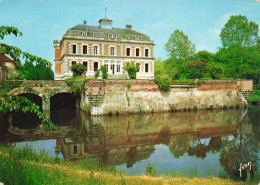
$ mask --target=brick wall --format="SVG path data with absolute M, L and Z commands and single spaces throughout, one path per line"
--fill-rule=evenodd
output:
M 215 81 L 196 81 L 196 83 L 198 86 L 198 90 L 202 91 L 215 90 L 238 90 L 238 85 L 237 81 L 224 81 L 218 80 L 220 81 L 213 80 Z
M 63 87 L 68 85 L 67 84 L 65 81 L 24 81 L 22 84 L 22 86 L 42 86 L 40 85 L 45 86 L 59 86 Z

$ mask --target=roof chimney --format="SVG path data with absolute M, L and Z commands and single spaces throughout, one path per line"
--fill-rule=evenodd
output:
M 126 25 L 126 29 L 132 29 L 132 25 Z
M 84 21 L 84 25 L 88 24 L 87 23 L 87 21 Z
M 108 19 L 101 19 L 99 20 L 100 28 L 105 29 L 112 29 L 112 20 Z

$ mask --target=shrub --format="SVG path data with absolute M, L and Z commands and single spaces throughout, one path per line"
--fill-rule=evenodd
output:
M 129 78 L 132 79 L 136 79 L 136 73 L 139 69 L 139 65 L 136 65 L 134 61 L 130 61 L 132 62 L 128 62 L 124 64 L 123 69 L 128 72 Z
M 129 81 L 127 84 L 126 82 L 126 86 L 129 90 L 131 87 L 131 83 Z
M 108 76 L 106 67 L 105 66 L 101 66 L 99 70 L 95 73 L 95 78 L 98 78 L 99 76 L 100 70 L 102 73 L 102 75 L 103 79 L 107 79 Z
M 70 89 L 73 93 L 77 94 L 80 93 L 84 91 L 85 84 L 87 80 L 87 78 L 82 76 L 75 76 L 77 77 L 68 78 L 65 80 L 68 85 L 69 87 L 70 85 Z
M 82 64 L 75 64 L 71 66 L 71 71 L 73 72 L 73 76 L 81 76 L 85 73 L 86 69 L 86 67 Z
M 170 87 L 169 78 L 167 75 L 162 75 L 164 76 L 160 76 L 155 79 L 155 83 L 159 86 L 160 89 L 165 91 L 169 90 Z
M 156 165 L 152 164 L 149 160 L 148 163 L 145 164 L 146 170 L 146 174 L 149 175 L 154 176 L 156 173 Z

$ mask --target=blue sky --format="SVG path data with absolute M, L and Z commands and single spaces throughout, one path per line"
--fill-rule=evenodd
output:
M 219 34 L 221 29 L 228 20 L 231 15 L 239 14 L 246 15 L 249 20 L 255 22 L 260 26 L 260 3 L 255 0 L 0 0 L 0 25 L 5 25 L 17 27 L 24 35 L 18 38 L 11 36 L 6 37 L 3 41 L 8 44 L 14 45 L 19 47 L 23 50 L 52 61 L 54 60 L 54 55 L 53 40 L 60 40 L 66 30 L 78 24 L 82 24 L 85 19 L 89 25 L 98 25 L 98 20 L 105 17 L 105 9 L 107 6 L 107 18 L 113 19 L 113 27 L 120 28 L 124 28 L 126 24 L 131 24 L 135 30 L 150 36 L 155 43 L 155 58 L 168 59 L 167 53 L 164 46 L 172 32 L 176 29 L 182 30 L 196 46 L 196 51 L 205 50 L 212 52 L 216 52 L 221 45 Z

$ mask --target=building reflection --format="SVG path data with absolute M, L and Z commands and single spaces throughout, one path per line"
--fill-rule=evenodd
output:
M 177 158 L 181 157 L 186 153 L 191 156 L 195 156 L 204 159 L 209 152 L 215 153 L 220 151 L 228 141 L 230 135 L 241 135 L 252 134 L 252 125 L 246 113 L 242 110 L 226 110 L 224 111 L 213 111 L 183 112 L 160 114 L 155 114 L 129 115 L 105 117 L 89 117 L 85 114 L 81 112 L 81 128 L 76 130 L 74 134 L 69 134 L 67 137 L 56 139 L 56 154 L 62 153 L 65 159 L 74 160 L 82 159 L 87 156 L 91 156 L 99 160 L 104 165 L 110 164 L 115 165 L 126 163 L 129 168 L 138 161 L 149 158 L 155 149 L 155 144 L 163 144 L 168 145 L 171 153 Z M 207 144 L 200 141 L 205 138 L 210 138 Z

